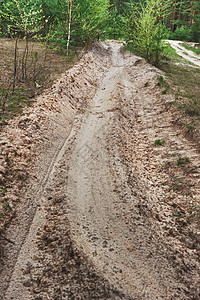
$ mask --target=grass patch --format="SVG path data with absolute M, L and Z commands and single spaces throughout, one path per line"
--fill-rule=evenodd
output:
M 185 127 L 189 130 L 194 130 L 194 126 L 193 126 L 186 124 Z
M 184 46 L 185 49 L 189 50 L 194 52 L 195 54 L 200 55 L 200 45 L 199 43 L 199 48 L 192 47 L 190 44 L 186 43 L 183 43 L 180 45 Z
M 194 126 L 193 123 L 200 126 L 199 122 L 200 110 L 200 72 L 199 68 L 194 68 L 190 67 L 186 61 L 179 57 L 177 60 L 173 53 L 175 50 L 171 48 L 171 55 L 167 63 L 165 62 L 161 65 L 161 69 L 165 72 L 170 82 L 169 89 L 171 93 L 175 94 L 176 104 L 177 102 L 177 107 L 191 117 L 191 126 Z M 187 65 L 178 64 L 185 62 Z M 161 82 L 159 85 L 163 84 Z
M 162 90 L 162 94 L 166 94 L 169 89 L 169 86 L 165 79 L 164 80 L 163 76 L 159 76 L 158 79 L 157 87 L 158 86 L 162 88 L 164 88 L 164 90 Z
M 176 51 L 173 47 L 172 48 L 168 42 L 165 47 L 165 54 L 168 60 L 171 60 L 172 57 L 174 57 L 178 59 L 181 57 L 176 53 Z
M 154 145 L 157 146 L 164 146 L 165 142 L 165 140 L 163 140 L 157 139 L 156 141 L 155 139 Z
M 189 163 L 190 163 L 190 161 L 189 157 L 179 157 L 177 161 L 177 164 L 178 166 L 183 165 Z

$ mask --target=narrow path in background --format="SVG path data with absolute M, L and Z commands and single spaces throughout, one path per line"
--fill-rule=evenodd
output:
M 184 42 L 181 41 L 169 40 L 166 41 L 171 45 L 172 48 L 176 50 L 177 54 L 190 62 L 200 67 L 200 55 L 196 55 L 193 51 L 188 50 L 184 47 L 180 45 Z

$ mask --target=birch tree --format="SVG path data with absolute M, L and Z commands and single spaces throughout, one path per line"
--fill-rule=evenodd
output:
M 68 24 L 68 31 L 67 46 L 67 56 L 69 53 L 69 48 L 71 33 L 71 28 L 72 12 L 72 0 L 69 0 L 68 5 L 69 3 L 69 10 L 68 8 L 69 13 Z

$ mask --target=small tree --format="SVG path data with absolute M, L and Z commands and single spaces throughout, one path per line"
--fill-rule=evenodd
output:
M 1 7 L 0 12 L 2 19 L 7 22 L 7 32 L 10 36 L 16 38 L 15 47 L 14 67 L 13 82 L 13 92 L 14 92 L 17 70 L 17 53 L 18 41 L 19 37 L 24 38 L 26 42 L 26 45 L 21 62 L 21 71 L 22 79 L 26 78 L 28 51 L 29 53 L 28 44 L 29 38 L 34 36 L 41 30 L 42 26 L 42 18 L 43 18 L 41 6 L 39 0 L 15 0 L 11 1 L 5 1 Z
M 98 32 L 101 28 L 103 23 L 107 20 L 108 12 L 108 7 L 109 5 L 108 0 L 84 0 L 86 1 L 78 0 L 73 0 L 72 19 L 72 26 L 71 35 L 74 43 L 87 44 L 96 39 L 98 39 Z
M 163 47 L 161 41 L 166 35 L 166 30 L 163 24 L 163 20 L 167 17 L 168 13 L 169 6 L 171 1 L 167 0 L 164 2 L 161 0 L 147 0 L 146 4 L 142 4 L 140 7 L 135 9 L 131 18 L 132 22 L 131 26 L 133 31 L 132 34 L 132 38 L 134 42 L 133 46 L 135 51 L 140 55 L 146 58 L 148 62 L 158 65 L 160 58 L 160 56 L 163 52 Z

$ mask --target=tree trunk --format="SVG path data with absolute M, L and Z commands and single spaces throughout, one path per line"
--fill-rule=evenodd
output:
M 15 48 L 14 63 L 14 68 L 13 79 L 13 83 L 12 94 L 14 94 L 16 82 L 17 68 L 17 59 L 18 43 L 18 37 L 17 35 L 15 42 Z
M 68 32 L 67 47 L 67 56 L 69 53 L 69 46 L 71 34 L 71 24 L 72 10 L 72 0 L 69 0 L 69 13 L 68 28 Z

